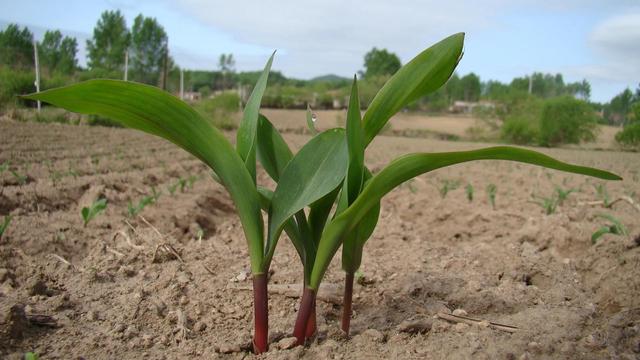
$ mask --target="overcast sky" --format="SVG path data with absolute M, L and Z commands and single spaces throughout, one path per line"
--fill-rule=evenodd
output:
M 63 32 L 77 37 L 80 45 L 80 64 L 86 64 L 84 45 L 103 10 L 121 9 L 130 27 L 136 14 L 156 17 L 168 33 L 171 53 L 181 68 L 216 70 L 218 56 L 222 53 L 233 53 L 238 71 L 261 69 L 273 49 L 279 50 L 273 67 L 288 76 L 305 79 L 330 73 L 350 77 L 363 67 L 363 55 L 374 46 L 396 52 L 404 63 L 431 44 L 452 33 L 466 32 L 465 55 L 458 69 L 460 75 L 475 71 L 483 80 L 492 79 L 508 82 L 514 77 L 537 71 L 563 73 L 566 82 L 587 79 L 592 85 L 592 101 L 607 101 L 627 87 L 635 89 L 640 82 L 640 0 L 556 0 L 544 5 L 534 0 L 438 0 L 351 1 L 337 0 L 312 1 L 296 0 L 269 1 L 251 0 L 226 1 L 204 0 L 67 0 L 53 1 L 35 0 L 0 0 L 0 28 L 11 22 L 29 26 L 39 39 L 46 29 L 59 29 Z

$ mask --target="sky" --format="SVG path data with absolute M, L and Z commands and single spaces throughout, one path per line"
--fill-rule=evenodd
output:
M 138 14 L 157 18 L 168 34 L 170 51 L 177 64 L 186 69 L 217 70 L 217 58 L 223 53 L 233 53 L 238 71 L 261 69 L 272 52 L 278 50 L 273 67 L 289 77 L 308 79 L 321 75 L 334 74 L 349 77 L 363 69 L 363 57 L 372 47 L 385 48 L 397 54 L 404 64 L 432 44 L 453 33 L 465 32 L 465 53 L 457 71 L 462 75 L 473 72 L 479 75 L 483 81 L 491 79 L 507 82 L 535 71 L 563 74 L 566 82 L 586 79 L 592 84 L 592 101 L 606 102 L 626 88 L 637 89 L 640 85 L 640 0 L 563 0 L 547 1 L 525 0 L 396 0 L 392 1 L 372 0 L 325 0 L 321 1 L 287 0 L 266 1 L 256 0 L 228 1 L 206 0 L 19 0 L 0 0 L 0 29 L 10 22 L 28 26 L 39 40 L 47 29 L 60 29 L 64 34 L 78 37 L 80 65 L 86 65 L 85 41 L 89 38 L 102 11 L 121 9 L 129 27 Z

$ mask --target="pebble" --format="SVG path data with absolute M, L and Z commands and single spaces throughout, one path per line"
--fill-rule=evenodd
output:
M 180 305 L 185 305 L 189 303 L 189 299 L 185 296 L 181 296 L 181 298 L 179 300 Z
M 376 342 L 383 342 L 384 340 L 384 334 L 379 331 L 376 329 L 367 329 L 361 334 L 375 341 Z
M 457 316 L 466 316 L 469 314 L 466 311 L 466 310 L 459 308 L 460 309 L 455 309 L 452 313 L 452 315 Z
M 288 337 L 283 339 L 282 339 L 277 343 L 277 347 L 284 350 L 287 349 L 291 349 L 295 347 L 296 347 L 297 338 L 293 337 Z
M 454 326 L 454 330 L 461 333 L 466 331 L 469 327 L 470 326 L 464 323 L 458 323 Z

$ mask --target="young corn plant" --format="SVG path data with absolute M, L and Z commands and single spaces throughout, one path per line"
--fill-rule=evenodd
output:
M 491 183 L 486 188 L 486 190 L 490 204 L 492 205 L 493 210 L 496 210 L 495 201 L 497 191 L 497 187 L 495 184 Z
M 342 266 L 346 273 L 343 327 L 348 334 L 354 275 L 360 267 L 363 248 L 376 226 L 379 215 L 381 198 L 397 186 L 421 174 L 448 166 L 474 160 L 497 159 L 517 161 L 612 180 L 621 179 L 616 175 L 600 170 L 567 164 L 533 151 L 510 147 L 497 147 L 463 152 L 409 154 L 396 159 L 374 176 L 364 164 L 365 149 L 394 115 L 408 104 L 436 90 L 448 80 L 461 57 L 464 34 L 455 34 L 428 48 L 398 71 L 375 96 L 363 116 L 360 111 L 357 82 L 354 78 L 347 114 L 346 129 L 329 129 L 316 134 L 294 155 L 278 131 L 259 111 L 273 57 L 267 63 L 246 105 L 234 149 L 222 133 L 182 101 L 156 88 L 134 83 L 111 80 L 95 80 L 26 96 L 30 99 L 41 100 L 72 111 L 112 117 L 124 125 L 165 138 L 199 158 L 213 170 L 213 178 L 227 189 L 238 211 L 249 250 L 254 290 L 254 352 L 266 352 L 268 335 L 267 274 L 280 236 L 284 230 L 291 240 L 302 262 L 304 288 L 293 332 L 300 345 L 315 333 L 316 295 L 329 264 L 342 245 Z M 256 164 L 258 160 L 276 185 L 273 191 L 256 183 Z M 267 230 L 263 229 L 263 210 L 267 215 Z
M 468 201 L 471 202 L 473 201 L 474 195 L 474 189 L 471 183 L 468 183 L 465 188 L 466 196 Z
M 610 222 L 600 228 L 592 234 L 591 238 L 592 244 L 596 244 L 596 243 L 600 237 L 606 234 L 610 234 L 624 236 L 628 235 L 626 228 L 620 220 L 609 214 L 601 213 L 596 215 Z
M 83 220 L 83 226 L 86 227 L 90 221 L 94 218 L 101 212 L 105 210 L 107 205 L 107 201 L 105 198 L 101 198 L 92 203 L 89 207 L 84 207 L 81 209 L 81 213 Z
M 154 203 L 155 199 L 153 195 L 146 195 L 139 200 L 137 204 L 135 204 L 130 201 L 129 201 L 127 206 L 127 210 L 129 217 L 133 218 L 138 214 L 147 206 Z
M 11 220 L 11 216 L 10 215 L 6 215 L 8 216 L 5 216 L 3 221 L 0 225 L 0 238 L 1 240 L 4 233 L 8 227 Z
M 450 180 L 446 179 L 444 180 L 443 180 L 440 188 L 439 191 L 441 198 L 444 199 L 448 193 L 449 191 L 456 190 L 459 186 L 460 182 L 457 180 Z

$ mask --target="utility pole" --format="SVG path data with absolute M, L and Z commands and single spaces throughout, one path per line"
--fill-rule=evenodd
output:
M 532 92 L 532 81 L 533 75 L 531 75 L 530 77 L 529 75 L 529 80 L 528 93 L 531 94 Z
M 40 80 L 39 63 L 38 50 L 37 43 L 34 39 L 33 44 L 34 48 L 35 74 L 36 78 L 34 84 L 36 88 L 36 92 L 40 92 Z M 38 99 L 37 104 L 37 111 L 40 112 L 41 108 L 41 103 Z
M 183 100 L 184 100 L 184 73 L 182 67 L 180 70 L 180 99 Z
M 125 52 L 125 57 L 124 74 L 124 81 L 128 81 L 128 48 Z

